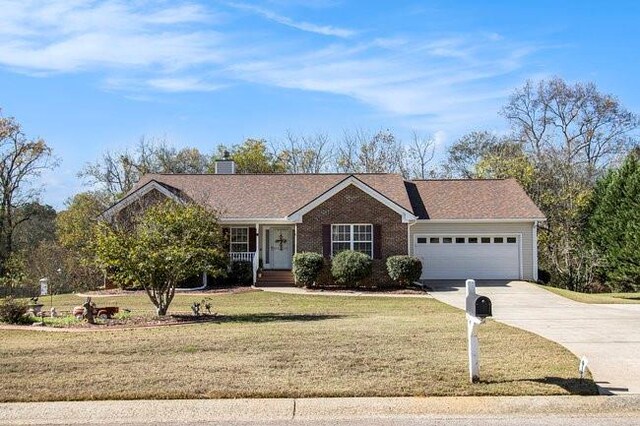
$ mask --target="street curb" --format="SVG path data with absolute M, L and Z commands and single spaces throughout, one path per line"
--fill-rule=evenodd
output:
M 94 401 L 21 403 L 0 403 L 0 425 L 29 424 L 66 424 L 161 423 L 183 422 L 196 423 L 215 421 L 282 421 L 294 419 L 331 419 L 384 418 L 390 416 L 432 416 L 551 415 L 565 414 L 582 415 L 599 415 L 614 414 L 618 416 L 640 413 L 640 395 L 629 396 L 491 397 L 352 398 L 252 399 Z

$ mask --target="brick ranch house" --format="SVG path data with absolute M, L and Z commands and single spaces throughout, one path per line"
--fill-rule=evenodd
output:
M 252 262 L 256 284 L 259 265 L 264 269 L 264 276 L 280 281 L 291 273 L 269 271 L 291 271 L 293 253 L 309 251 L 321 253 L 328 258 L 340 250 L 351 249 L 362 251 L 380 263 L 389 256 L 410 254 L 419 257 L 423 264 L 422 279 L 512 279 L 537 280 L 537 225 L 545 217 L 514 179 L 496 180 L 405 180 L 397 174 L 236 174 L 232 160 L 221 160 L 216 165 L 216 174 L 151 174 L 143 176 L 133 189 L 103 214 L 108 220 L 115 220 L 142 200 L 157 200 L 165 197 L 202 203 L 218 212 L 219 222 L 229 237 L 229 255 L 232 261 L 244 260 Z

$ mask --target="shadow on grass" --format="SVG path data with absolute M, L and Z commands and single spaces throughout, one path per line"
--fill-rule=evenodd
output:
M 554 385 L 562 388 L 569 393 L 573 395 L 595 395 L 599 394 L 597 385 L 593 380 L 587 379 L 572 378 L 550 377 L 543 377 L 545 378 L 526 379 L 495 381 L 490 380 L 486 381 L 481 380 L 480 383 L 491 384 L 506 383 L 529 382 L 539 383 L 547 385 Z
M 344 318 L 344 315 L 316 314 L 294 314 L 272 313 L 258 313 L 254 314 L 222 315 L 212 318 L 212 322 L 219 323 L 257 323 L 280 322 L 309 322 L 327 320 Z

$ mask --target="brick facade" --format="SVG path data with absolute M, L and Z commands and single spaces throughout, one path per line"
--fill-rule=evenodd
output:
M 322 224 L 344 224 L 363 223 L 377 225 L 381 225 L 381 255 L 383 259 L 395 255 L 407 254 L 408 246 L 407 224 L 403 223 L 400 215 L 353 185 L 350 185 L 323 203 L 304 215 L 301 222 L 297 226 L 297 234 L 298 252 L 309 251 L 323 253 Z

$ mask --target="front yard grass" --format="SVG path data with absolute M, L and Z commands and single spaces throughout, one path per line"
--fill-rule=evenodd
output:
M 475 395 L 523 395 L 594 394 L 597 389 L 591 380 L 577 380 L 578 360 L 564 348 L 539 336 L 492 321 L 480 327 L 482 383 L 468 384 L 465 317 L 463 312 L 428 298 L 349 297 L 292 295 L 261 292 L 212 296 L 214 309 L 220 316 L 219 322 L 192 325 L 85 332 L 47 332 L 31 330 L 0 330 L 0 401 L 269 397 Z M 152 316 L 153 308 L 145 295 L 94 299 L 101 306 L 113 304 L 132 310 L 132 315 L 144 313 Z M 54 296 L 54 305 L 59 309 L 69 309 L 83 300 L 74 295 Z M 178 295 L 170 311 L 188 311 L 190 305 L 198 296 Z
M 632 293 L 584 293 L 576 292 L 565 289 L 543 285 L 538 286 L 556 294 L 578 302 L 592 304 L 635 304 L 640 303 L 640 292 Z

